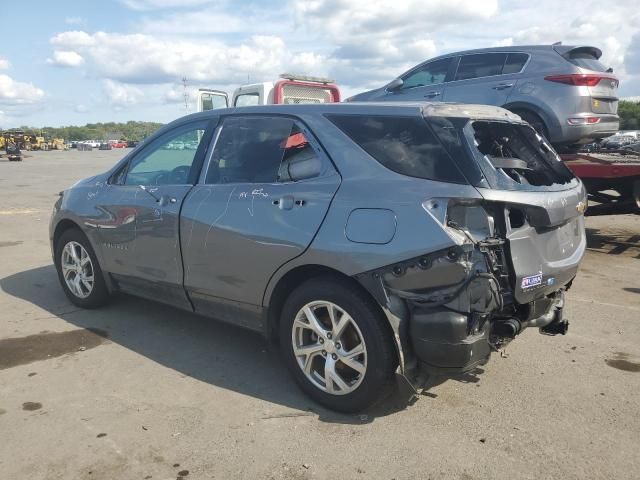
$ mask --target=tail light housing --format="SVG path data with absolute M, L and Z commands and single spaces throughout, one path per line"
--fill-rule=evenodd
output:
M 483 202 L 479 199 L 445 198 L 432 198 L 422 203 L 423 209 L 433 217 L 436 221 L 442 225 L 449 236 L 457 243 L 461 244 L 470 239 L 474 242 L 479 241 L 495 236 L 495 219 L 484 209 Z
M 543 77 L 545 80 L 569 85 L 593 87 L 599 84 L 600 81 L 604 80 L 608 80 L 614 83 L 617 88 L 619 82 L 616 77 L 596 74 L 562 74 L 560 75 L 551 75 Z

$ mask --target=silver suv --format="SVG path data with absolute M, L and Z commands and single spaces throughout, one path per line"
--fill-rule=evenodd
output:
M 602 53 L 598 48 L 587 46 L 567 46 L 556 44 L 552 45 L 501 47 L 465 51 L 448 54 L 423 62 L 381 88 L 356 95 L 346 101 L 439 101 L 484 104 L 503 107 L 519 115 L 556 146 L 563 149 L 609 136 L 618 131 L 619 125 L 617 92 L 619 81 L 599 60 Z
M 53 257 L 63 290 L 73 303 L 86 308 L 99 307 L 115 292 L 134 294 L 257 331 L 279 341 L 286 363 L 303 390 L 323 405 L 342 411 L 362 410 L 379 396 L 396 369 L 408 376 L 420 365 L 429 371 L 462 372 L 486 361 L 492 351 L 531 326 L 550 334 L 565 333 L 568 324 L 562 315 L 565 291 L 571 284 L 585 250 L 584 222 L 585 190 L 544 139 L 512 113 L 492 106 L 406 103 L 275 105 L 213 110 L 179 119 L 160 130 L 111 168 L 64 191 L 55 206 L 50 228 Z M 195 149 L 171 149 L 177 142 L 197 145 Z

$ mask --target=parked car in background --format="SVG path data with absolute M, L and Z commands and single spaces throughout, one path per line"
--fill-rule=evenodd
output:
M 529 326 L 548 334 L 564 334 L 569 324 L 563 317 L 564 293 L 573 281 L 585 249 L 584 218 L 585 190 L 546 141 L 516 115 L 494 106 L 408 103 L 398 105 L 368 103 L 266 106 L 216 110 L 187 116 L 164 127 L 106 172 L 80 182 L 63 192 L 55 205 L 49 228 L 54 262 L 65 294 L 78 306 L 92 308 L 104 304 L 112 292 L 122 291 L 154 299 L 255 330 L 279 341 L 285 361 L 301 388 L 317 401 L 339 411 L 358 411 L 378 399 L 397 368 L 406 376 L 417 363 L 430 372 L 463 372 L 474 368 Z M 198 149 L 168 150 L 167 144 L 198 142 Z
M 590 46 L 569 46 L 556 44 L 550 45 L 498 47 L 450 53 L 421 63 L 383 87 L 351 97 L 346 101 L 435 101 L 458 102 L 501 106 L 519 115 L 559 148 L 575 150 L 581 144 L 612 135 L 618 131 L 619 126 L 617 90 L 620 83 L 612 71 L 600 62 L 601 50 Z
M 126 148 L 127 146 L 127 142 L 122 140 L 109 140 L 109 142 L 108 142 L 111 146 L 113 148 Z
M 623 133 L 620 133 L 603 140 L 601 145 L 603 149 L 610 150 L 617 150 L 622 148 L 628 145 L 638 142 L 636 136 Z
M 93 148 L 99 148 L 102 142 L 101 142 L 97 140 L 86 140 L 78 142 L 78 144 L 81 144 L 85 146 L 90 147 L 89 150 Z
M 107 142 L 101 142 L 99 145 L 99 150 L 111 150 L 112 148 L 112 147 L 111 143 Z
M 622 146 L 620 150 L 625 153 L 632 154 L 640 154 L 640 142 L 636 141 L 633 143 Z M 640 207 L 640 203 L 638 206 Z

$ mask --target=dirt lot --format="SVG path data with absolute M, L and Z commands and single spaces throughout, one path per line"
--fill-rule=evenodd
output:
M 403 388 L 363 415 L 338 415 L 314 405 L 295 387 L 277 356 L 260 337 L 235 328 L 143 300 L 120 296 L 107 309 L 80 311 L 65 299 L 52 267 L 47 232 L 50 211 L 58 192 L 81 178 L 106 169 L 125 153 L 116 151 L 35 153 L 21 163 L 0 162 L 0 471 L 6 479 L 228 479 L 234 478 L 294 479 L 357 478 L 404 479 L 640 479 L 640 216 L 588 218 L 590 248 L 573 288 L 568 295 L 567 316 L 572 323 L 567 336 L 546 337 L 531 329 L 507 348 L 507 359 L 495 354 L 490 363 L 475 373 L 458 379 L 439 380 L 413 403 Z

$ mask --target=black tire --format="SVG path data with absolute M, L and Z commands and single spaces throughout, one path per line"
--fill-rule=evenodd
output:
M 65 293 L 71 302 L 80 307 L 90 309 L 101 307 L 107 303 L 110 295 L 99 263 L 94 251 L 88 239 L 84 233 L 76 228 L 65 230 L 55 244 L 54 251 L 54 260 L 60 283 Z M 93 274 L 93 287 L 90 293 L 86 297 L 82 298 L 73 293 L 69 288 L 64 278 L 62 267 L 62 257 L 65 246 L 71 242 L 75 242 L 81 245 L 89 255 Z
M 530 124 L 538 133 L 548 140 L 549 139 L 548 130 L 544 122 L 541 117 L 537 114 L 528 110 L 513 109 L 513 112 L 520 116 L 523 120 Z
M 333 410 L 349 413 L 361 411 L 379 399 L 393 379 L 393 375 L 398 363 L 390 329 L 381 311 L 369 297 L 350 281 L 336 276 L 321 276 L 306 281 L 291 293 L 284 304 L 280 325 L 280 343 L 284 360 L 301 389 L 316 402 Z M 306 305 L 315 301 L 331 302 L 349 314 L 360 331 L 366 347 L 366 368 L 359 386 L 349 393 L 339 395 L 326 392 L 315 385 L 307 377 L 298 363 L 294 351 L 292 336 L 293 325 L 297 314 Z M 324 362 L 319 357 L 317 361 Z

